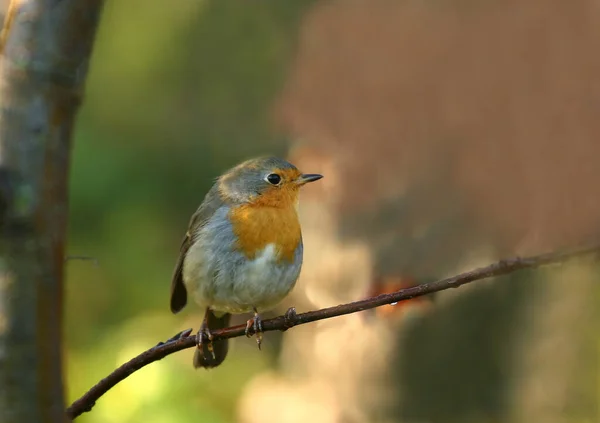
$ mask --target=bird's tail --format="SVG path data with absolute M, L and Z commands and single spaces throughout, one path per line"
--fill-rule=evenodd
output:
M 196 348 L 193 360 L 193 364 L 195 368 L 205 368 L 207 369 L 216 367 L 224 361 L 228 352 L 228 339 L 222 339 L 213 341 L 213 348 L 214 356 L 208 348 L 207 343 L 203 343 L 202 348 Z M 211 331 L 228 327 L 230 323 L 231 314 L 226 313 L 219 317 L 211 310 L 207 308 L 205 316 L 205 326 Z

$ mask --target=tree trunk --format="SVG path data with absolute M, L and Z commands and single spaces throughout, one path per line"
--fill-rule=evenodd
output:
M 71 139 L 75 116 L 81 101 L 88 63 L 102 6 L 104 0 L 12 0 L 8 8 L 0 37 L 0 252 L 0 390 L 0 422 L 54 422 L 65 421 L 61 363 L 62 287 L 68 205 L 68 174 Z

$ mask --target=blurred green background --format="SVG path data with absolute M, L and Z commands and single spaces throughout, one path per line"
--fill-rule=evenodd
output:
M 487 2 L 386 1 L 176 0 L 169 3 L 134 0 L 108 0 L 94 50 L 85 98 L 75 133 L 71 179 L 69 255 L 93 257 L 97 262 L 73 260 L 67 263 L 65 334 L 66 390 L 70 402 L 129 359 L 186 328 L 198 328 L 203 312 L 192 304 L 174 317 L 168 307 L 170 278 L 188 220 L 217 175 L 240 160 L 263 153 L 288 154 L 289 146 L 308 145 L 297 157 L 308 170 L 326 174 L 321 184 L 302 198 L 300 209 L 306 248 L 302 275 L 291 300 L 301 310 L 351 301 L 367 294 L 458 273 L 509 256 L 545 252 L 590 240 L 600 233 L 598 87 L 600 14 L 594 0 L 495 0 Z M 444 292 L 414 308 L 417 317 L 407 323 L 398 309 L 383 308 L 268 336 L 261 353 L 252 339 L 236 339 L 226 364 L 215 371 L 193 371 L 191 349 L 174 354 L 133 374 L 101 398 L 92 410 L 77 419 L 82 422 L 314 422 L 551 423 L 596 421 L 600 401 L 598 336 L 599 266 L 577 266 L 528 272 Z
M 68 262 L 66 326 L 66 350 L 68 399 L 75 399 L 114 368 L 159 341 L 164 340 L 191 323 L 196 330 L 202 313 L 190 306 L 178 316 L 171 316 L 168 307 L 170 277 L 188 220 L 219 172 L 240 160 L 257 154 L 286 152 L 281 134 L 273 132 L 268 110 L 282 82 L 295 45 L 298 21 L 311 2 L 286 2 L 276 1 L 244 2 L 180 0 L 169 3 L 138 0 L 112 0 L 106 4 L 94 52 L 84 105 L 79 115 L 74 144 L 71 184 L 70 254 L 91 256 L 98 260 L 98 267 L 87 261 Z M 190 372 L 192 350 L 175 355 L 134 375 L 100 400 L 92 412 L 79 417 L 81 422 L 134 422 L 197 421 L 199 412 L 208 423 L 233 421 L 236 395 L 249 377 L 267 364 L 268 352 L 261 355 L 249 340 L 247 354 L 235 354 L 239 362 L 222 372 Z

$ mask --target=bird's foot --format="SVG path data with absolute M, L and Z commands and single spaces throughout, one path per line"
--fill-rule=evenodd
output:
M 259 315 L 256 309 L 254 309 L 254 314 L 253 318 L 249 319 L 246 324 L 245 333 L 247 337 L 251 337 L 253 333 L 256 336 L 257 344 L 260 351 L 263 335 L 263 331 L 262 320 Z M 250 330 L 250 329 L 252 328 L 252 334 Z
M 207 349 L 211 354 L 213 359 L 216 360 L 215 354 L 212 341 L 213 341 L 213 336 L 205 322 L 204 321 L 198 332 L 196 336 L 197 349 L 203 350 L 204 338 L 205 336 L 208 341 L 206 345 Z
M 174 342 L 180 339 L 188 336 L 192 333 L 193 329 L 190 328 L 179 332 L 165 341 L 164 342 L 162 341 L 158 343 L 155 347 L 155 348 L 166 344 L 172 342 Z

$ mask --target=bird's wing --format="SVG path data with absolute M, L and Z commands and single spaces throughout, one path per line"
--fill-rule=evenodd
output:
M 180 248 L 180 252 L 173 275 L 171 285 L 170 307 L 172 312 L 176 313 L 183 309 L 187 302 L 187 292 L 182 277 L 182 273 L 184 260 L 187 253 L 194 241 L 199 229 L 203 227 L 213 215 L 224 203 L 219 194 L 217 184 L 215 184 L 207 194 L 204 200 L 200 206 L 192 216 L 186 233 Z

